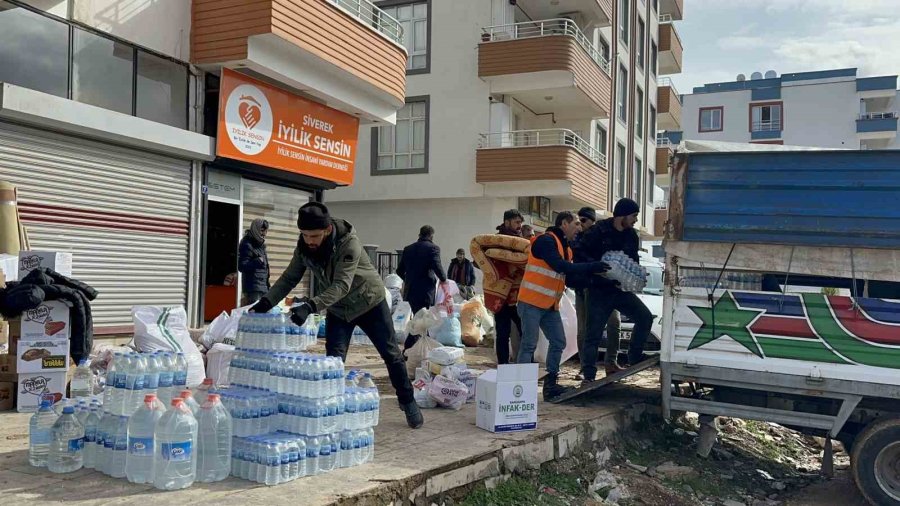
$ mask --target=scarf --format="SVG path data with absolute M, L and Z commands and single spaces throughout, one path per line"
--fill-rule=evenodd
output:
M 269 226 L 268 222 L 266 220 L 259 218 L 253 220 L 247 233 L 254 241 L 260 245 L 263 245 L 265 242 L 265 238 L 262 233 L 263 231 L 268 230 Z
M 507 227 L 503 224 L 496 227 L 498 234 L 503 235 L 511 236 L 522 237 L 521 230 L 515 231 Z

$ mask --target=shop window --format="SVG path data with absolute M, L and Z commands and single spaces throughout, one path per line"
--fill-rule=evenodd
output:
M 188 79 L 186 67 L 178 63 L 152 55 L 142 51 L 138 51 L 136 109 L 136 116 L 180 128 L 187 128 Z
M 74 28 L 72 80 L 72 98 L 80 102 L 127 114 L 132 114 L 134 48 L 105 37 L 80 29 Z
M 407 68 L 409 74 L 424 73 L 429 72 L 430 62 L 430 55 L 429 14 L 430 2 L 415 2 L 417 3 L 389 1 L 377 4 L 388 14 L 399 21 L 403 31 L 403 44 L 408 52 Z
M 68 45 L 69 29 L 66 24 L 4 1 L 0 1 L 0 81 L 61 97 L 68 98 Z
M 373 140 L 372 175 L 383 175 L 419 173 L 428 173 L 429 101 L 428 97 L 408 97 L 405 106 L 397 112 L 396 126 L 389 125 L 373 128 Z

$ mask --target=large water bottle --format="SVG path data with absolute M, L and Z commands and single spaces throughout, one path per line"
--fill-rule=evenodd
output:
M 195 479 L 197 461 L 195 451 L 198 434 L 198 423 L 180 398 L 172 399 L 172 409 L 168 410 L 158 421 L 155 430 L 154 438 L 158 450 L 154 458 L 154 485 L 157 489 L 166 490 L 173 490 L 186 488 L 191 486 Z
M 156 402 L 156 396 L 152 394 L 146 394 L 142 404 L 129 420 L 127 426 L 127 449 L 125 471 L 128 481 L 132 483 L 153 483 L 154 433 L 156 423 L 164 412 Z
M 47 462 L 47 467 L 50 472 L 57 473 L 67 473 L 76 471 L 83 467 L 84 426 L 78 421 L 73 406 L 67 406 L 63 408 L 62 415 L 56 419 L 51 430 L 51 440 Z
M 207 401 L 202 406 L 199 417 L 199 429 L 197 479 L 202 482 L 214 482 L 224 480 L 228 475 L 231 468 L 231 449 L 233 429 L 231 417 L 220 401 L 219 394 L 209 394 Z
M 123 478 L 126 476 L 125 471 L 128 449 L 128 427 L 129 417 L 125 416 L 119 416 L 116 421 L 113 434 L 113 441 L 111 447 L 111 455 L 109 463 L 108 475 L 115 478 Z
M 158 390 L 158 396 L 166 406 L 170 405 L 172 400 L 176 395 L 173 389 L 175 367 L 172 355 L 167 352 L 159 352 L 157 356 L 160 366 Z
M 175 366 L 173 381 L 173 387 L 177 393 L 186 388 L 188 369 L 188 363 L 185 353 L 180 352 L 176 353 L 174 362 Z
M 196 418 L 199 416 L 200 409 L 200 405 L 194 398 L 192 392 L 188 389 L 184 389 L 180 392 L 180 396 L 184 403 L 184 405 L 188 407 L 192 415 Z
M 32 466 L 39 467 L 46 467 L 50 446 L 52 439 L 52 429 L 58 417 L 56 413 L 53 409 L 50 400 L 42 400 L 38 410 L 30 417 L 29 432 L 29 462 Z
M 100 409 L 99 404 L 92 404 L 89 411 L 88 415 L 83 423 L 85 432 L 85 443 L 83 461 L 84 468 L 94 469 L 96 465 L 98 450 L 96 442 L 99 424 L 100 424 Z
M 372 378 L 370 373 L 365 373 L 359 383 L 359 387 L 365 390 L 369 398 L 369 404 L 367 425 L 371 427 L 379 425 L 378 424 L 380 413 L 380 399 L 377 387 Z
M 87 359 L 83 359 L 79 362 L 70 385 L 70 395 L 72 398 L 89 397 L 93 394 L 92 381 L 93 383 L 93 376 L 90 369 L 89 361 Z

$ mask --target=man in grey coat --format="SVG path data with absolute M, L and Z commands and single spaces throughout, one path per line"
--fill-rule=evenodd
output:
M 345 359 L 353 330 L 357 326 L 367 335 L 386 364 L 390 378 L 410 427 L 419 429 L 425 421 L 414 399 L 412 386 L 407 373 L 403 356 L 395 340 L 390 305 L 385 298 L 385 288 L 381 279 L 365 252 L 352 226 L 344 220 L 331 218 L 326 206 L 317 202 L 311 202 L 301 207 L 298 216 L 298 226 L 301 236 L 289 266 L 270 290 L 250 311 L 267 312 L 294 289 L 308 269 L 314 278 L 315 296 L 296 299 L 291 311 L 291 320 L 301 326 L 311 313 L 326 310 L 326 354 Z

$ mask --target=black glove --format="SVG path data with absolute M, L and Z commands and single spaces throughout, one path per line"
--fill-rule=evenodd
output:
M 267 299 L 263 297 L 254 305 L 249 309 L 249 312 L 256 313 L 266 313 L 274 307 L 272 303 Z
M 606 262 L 598 261 L 591 263 L 591 271 L 596 274 L 601 273 L 607 272 L 610 268 L 610 267 Z
M 294 299 L 300 303 L 291 308 L 291 321 L 298 326 L 303 326 L 311 313 L 312 314 L 316 312 L 315 304 L 308 298 L 298 299 Z

